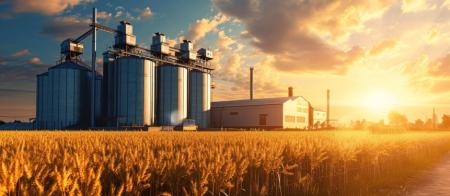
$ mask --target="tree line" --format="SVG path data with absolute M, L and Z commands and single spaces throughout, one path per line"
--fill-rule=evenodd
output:
M 440 120 L 436 117 L 432 118 L 428 118 L 424 120 L 420 119 L 420 118 L 413 121 L 409 121 L 406 115 L 400 113 L 396 111 L 391 111 L 387 116 L 387 123 L 383 120 L 376 122 L 370 122 L 365 120 L 365 119 L 353 121 L 350 123 L 350 127 L 357 130 L 366 129 L 370 129 L 391 128 L 409 130 L 450 130 L 450 115 L 444 114 L 440 119 Z

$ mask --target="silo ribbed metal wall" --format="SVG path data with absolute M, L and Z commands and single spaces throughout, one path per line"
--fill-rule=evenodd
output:
M 45 88 L 46 88 L 45 84 L 48 77 L 48 73 L 44 73 L 37 76 L 36 96 L 36 128 L 39 129 L 44 129 L 45 127 L 45 121 L 46 121 L 44 112 L 45 102 L 47 98 L 45 92 Z
M 112 66 L 109 67 L 108 90 L 108 96 L 112 97 L 108 112 L 113 118 L 113 124 L 118 124 L 122 126 L 141 126 L 154 125 L 155 107 L 155 63 L 151 61 L 134 57 L 123 57 L 115 60 Z
M 209 73 L 201 72 L 194 70 L 189 72 L 189 92 L 188 119 L 194 119 L 200 128 L 208 128 L 210 125 L 210 118 L 211 96 L 211 77 Z
M 164 65 L 157 68 L 157 107 L 158 125 L 169 125 L 174 126 L 180 124 L 187 116 L 187 68 L 179 67 L 171 65 Z
M 42 103 L 43 104 L 41 108 L 42 108 L 42 114 L 43 124 L 42 129 L 49 129 L 50 125 L 51 116 L 52 100 L 53 102 L 52 91 L 52 86 L 51 79 L 48 73 L 47 73 L 45 77 L 43 79 L 42 90 L 44 99 Z
M 100 75 L 96 75 L 95 80 L 96 89 L 95 100 L 95 110 L 96 126 L 100 126 L 101 122 L 102 114 L 102 83 L 103 77 Z
M 89 78 L 89 74 L 87 70 L 74 68 L 68 68 L 63 66 L 59 67 L 58 66 L 49 69 L 49 74 L 50 82 L 52 87 L 50 92 L 52 100 L 48 125 L 48 129 L 56 129 L 79 128 L 87 126 L 88 122 L 88 115 L 86 115 L 89 110 L 88 93 L 89 88 L 88 84 Z

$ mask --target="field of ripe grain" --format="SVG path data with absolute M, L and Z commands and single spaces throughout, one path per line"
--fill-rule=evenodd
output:
M 0 193 L 12 195 L 73 195 L 117 195 L 121 194 L 168 195 L 386 195 L 390 191 L 399 191 L 409 177 L 421 170 L 430 167 L 450 151 L 450 132 L 429 133 L 373 134 L 366 132 L 336 131 L 338 132 L 207 132 L 191 133 L 169 132 L 148 133 L 140 132 L 0 132 Z

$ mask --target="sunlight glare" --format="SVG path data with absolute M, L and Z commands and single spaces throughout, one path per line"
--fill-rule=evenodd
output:
M 377 90 L 379 91 L 374 91 L 368 94 L 368 95 L 365 100 L 364 105 L 368 108 L 373 112 L 380 113 L 386 113 L 393 109 L 393 107 L 397 104 L 394 96 L 385 91 L 381 90 Z

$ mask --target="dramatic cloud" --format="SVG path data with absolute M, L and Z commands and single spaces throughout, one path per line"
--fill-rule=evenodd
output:
M 367 0 L 357 1 L 351 0 L 335 1 L 331 0 L 321 1 L 312 1 L 290 0 L 281 1 L 273 0 L 214 0 L 213 2 L 222 13 L 228 16 L 233 17 L 244 23 L 247 31 L 245 36 L 249 37 L 253 44 L 255 46 L 265 53 L 270 54 L 275 56 L 275 66 L 279 69 L 287 71 L 322 71 L 343 72 L 349 64 L 351 64 L 358 60 L 364 55 L 364 51 L 360 47 L 356 46 L 345 48 L 336 48 L 332 42 L 343 39 L 353 32 L 362 30 L 364 26 L 364 22 L 382 15 L 395 1 L 391 0 Z
M 31 12 L 40 13 L 46 15 L 54 15 L 59 13 L 65 10 L 80 4 L 93 2 L 95 0 L 7 0 L 10 4 L 14 12 Z
M 186 39 L 191 40 L 195 42 L 202 38 L 209 32 L 216 31 L 216 27 L 221 24 L 227 21 L 226 17 L 222 15 L 216 15 L 216 16 L 210 19 L 205 18 L 198 20 L 193 24 L 190 27 L 188 31 L 185 36 Z
M 248 54 L 243 50 L 250 50 L 245 45 L 240 43 L 242 40 L 237 40 L 229 36 L 223 31 L 217 32 L 216 48 L 214 51 L 215 56 L 213 62 L 217 69 L 214 72 L 215 80 L 221 83 L 216 85 L 215 97 L 220 100 L 247 98 L 249 86 L 249 68 L 250 66 L 254 67 L 254 82 L 255 96 L 263 97 L 268 96 L 275 96 L 283 91 L 283 85 L 280 85 L 280 81 L 277 73 L 272 66 L 273 62 L 273 58 L 263 54 Z M 258 60 L 253 59 L 255 56 L 259 56 Z
M 55 18 L 51 21 L 44 25 L 43 30 L 42 28 L 42 33 L 58 40 L 63 40 L 69 38 L 75 38 L 75 37 L 80 35 L 88 30 L 90 21 L 89 19 L 81 19 L 80 17 L 76 16 L 60 16 L 62 17 L 57 17 Z

